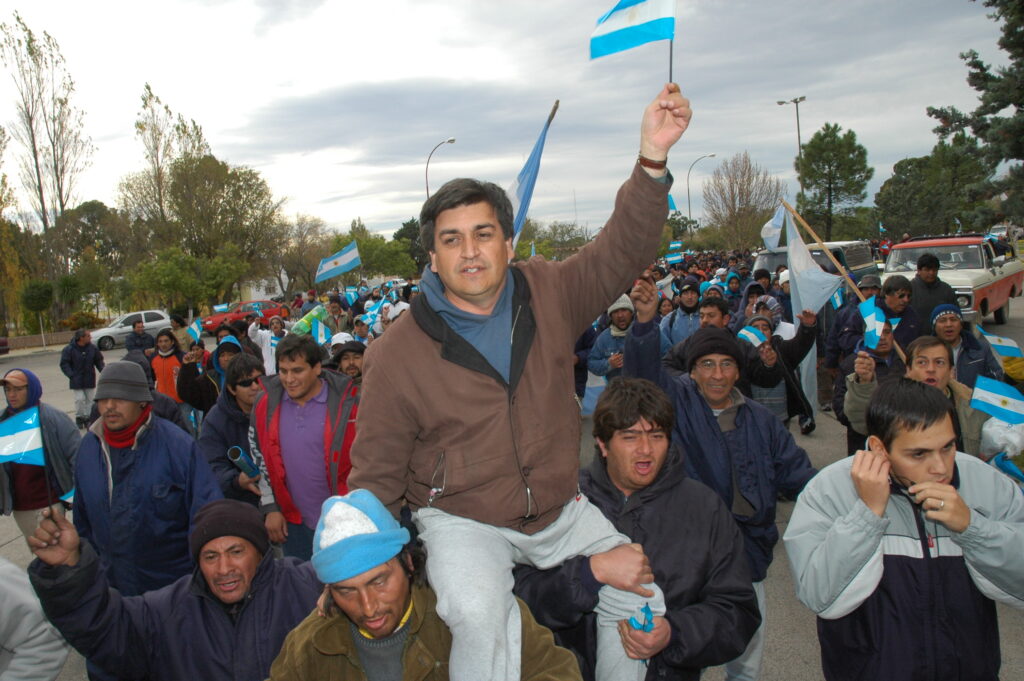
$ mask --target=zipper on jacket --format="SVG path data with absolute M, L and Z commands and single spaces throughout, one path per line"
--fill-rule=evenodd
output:
M 526 511 L 522 518 L 525 524 L 536 517 L 534 510 L 534 497 L 525 473 L 519 456 L 513 410 L 515 399 L 511 385 L 506 382 L 506 387 L 508 398 L 508 409 L 512 448 L 517 471 L 523 483 L 526 494 Z M 514 338 L 515 330 L 522 307 L 520 303 L 517 307 L 511 330 L 510 341 Z
M 932 540 L 928 534 L 922 509 L 905 490 L 900 489 L 900 494 L 905 497 L 910 504 L 919 536 L 925 568 L 924 573 L 925 587 L 928 601 L 926 605 L 928 613 L 934 614 L 936 607 L 936 599 L 934 594 L 935 584 L 932 572 L 933 566 L 930 545 Z M 925 644 L 925 650 L 922 658 L 925 662 L 926 668 L 925 678 L 935 678 L 935 672 L 934 665 L 936 646 L 934 627 L 936 623 L 933 616 L 929 616 L 923 629 Z
M 444 493 L 446 486 L 446 477 L 445 452 L 442 451 L 435 465 L 431 478 L 431 488 L 428 497 L 427 506 L 432 507 L 434 501 Z M 437 486 L 436 482 L 439 471 L 442 475 L 441 485 Z

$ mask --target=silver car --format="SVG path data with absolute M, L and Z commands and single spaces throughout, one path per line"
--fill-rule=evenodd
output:
M 146 310 L 123 314 L 111 321 L 107 327 L 91 331 L 93 341 L 102 350 L 110 350 L 116 345 L 123 345 L 126 337 L 133 331 L 133 325 L 140 320 L 144 322 L 144 330 L 151 335 L 155 336 L 157 332 L 165 328 L 170 328 L 170 317 L 166 312 L 158 310 Z

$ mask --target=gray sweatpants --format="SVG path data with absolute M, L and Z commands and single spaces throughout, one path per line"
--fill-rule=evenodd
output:
M 520 679 L 522 646 L 520 612 L 513 597 L 513 565 L 528 564 L 544 570 L 555 567 L 571 557 L 595 555 L 631 541 L 617 531 L 609 520 L 581 494 L 569 501 L 556 521 L 536 534 L 528 535 L 506 528 L 495 527 L 430 508 L 419 509 L 413 516 L 427 551 L 427 577 L 437 596 L 437 611 L 454 635 L 448 670 L 453 681 L 478 681 L 482 679 Z M 646 676 L 646 662 L 627 658 L 617 630 L 617 622 L 634 615 L 647 602 L 656 616 L 665 614 L 664 596 L 656 584 L 643 585 L 656 593 L 652 599 L 604 586 L 599 591 L 598 618 L 598 642 L 596 674 L 598 681 L 631 681 Z

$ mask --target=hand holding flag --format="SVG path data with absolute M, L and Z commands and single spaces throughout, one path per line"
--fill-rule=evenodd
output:
M 752 344 L 756 347 L 760 347 L 763 343 L 767 342 L 767 338 L 765 336 L 758 328 L 751 326 L 746 326 L 740 330 L 737 334 L 738 337 Z
M 197 317 L 188 328 L 187 331 L 190 337 L 192 337 L 194 341 L 199 342 L 202 333 L 201 318 Z
M 687 129 L 692 116 L 689 100 L 682 96 L 678 84 L 668 83 L 645 110 L 642 121 L 640 151 L 641 156 L 654 161 L 662 161 L 666 159 L 669 151 Z M 665 174 L 666 170 L 654 171 L 645 168 L 653 175 L 659 177 Z

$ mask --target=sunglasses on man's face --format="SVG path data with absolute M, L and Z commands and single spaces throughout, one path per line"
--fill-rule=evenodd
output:
M 256 377 L 239 380 L 236 384 L 237 387 L 247 388 L 251 386 L 255 383 L 259 381 L 262 376 L 258 376 Z

